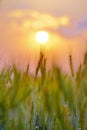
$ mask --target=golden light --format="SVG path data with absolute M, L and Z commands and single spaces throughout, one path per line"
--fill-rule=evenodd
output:
M 49 39 L 49 35 L 48 32 L 44 31 L 40 31 L 36 33 L 36 41 L 41 44 L 42 44 L 46 43 Z

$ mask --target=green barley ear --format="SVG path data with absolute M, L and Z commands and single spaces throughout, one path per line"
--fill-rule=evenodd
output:
M 40 57 L 35 71 L 35 77 L 37 77 L 39 71 L 42 63 L 43 61 L 44 56 L 43 52 L 40 52 Z
M 40 68 L 42 77 L 42 80 L 43 82 L 46 76 L 46 58 L 44 56 L 43 61 L 41 64 Z
M 26 73 L 25 71 L 27 77 L 29 70 L 29 63 L 27 66 Z
M 82 66 L 81 63 L 76 74 L 76 80 L 80 80 L 80 78 L 82 70 Z
M 87 53 L 86 51 L 84 58 L 84 62 L 83 63 L 84 67 L 86 67 L 87 69 Z
M 70 68 L 72 77 L 74 77 L 74 69 L 72 60 L 72 56 L 70 54 L 69 58 Z
M 81 80 L 82 70 L 82 66 L 81 63 L 76 74 L 76 80 L 75 78 L 76 82 L 76 87 L 78 87 L 79 89 L 80 85 L 80 82 L 79 81 Z

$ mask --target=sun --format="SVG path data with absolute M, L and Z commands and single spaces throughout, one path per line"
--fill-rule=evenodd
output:
M 38 31 L 36 34 L 36 41 L 41 44 L 43 44 L 47 43 L 49 39 L 49 35 L 48 32 L 44 31 Z

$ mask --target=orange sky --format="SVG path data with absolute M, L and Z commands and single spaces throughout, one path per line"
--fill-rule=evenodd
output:
M 87 41 L 86 43 L 87 37 L 87 4 L 86 0 L 76 2 L 73 0 L 73 4 L 68 0 L 62 0 L 62 2 L 58 2 L 57 0 L 43 1 L 37 0 L 37 3 L 33 0 L 27 1 L 29 0 L 23 1 L 25 0 L 19 0 L 19 3 L 17 0 L 13 1 L 9 0 L 10 1 L 3 0 L 1 1 L 0 18 L 0 54 L 2 66 L 4 65 L 6 66 L 15 62 L 17 66 L 18 66 L 22 69 L 24 68 L 29 61 L 32 67 L 32 63 L 34 67 L 37 62 L 39 53 L 39 50 L 40 46 L 36 41 L 35 36 L 36 32 L 40 30 L 44 30 L 48 32 L 49 34 L 49 40 L 47 44 L 45 46 L 45 52 L 48 58 L 48 63 L 50 66 L 52 62 L 54 62 L 61 66 L 64 71 L 68 71 L 69 70 L 68 57 L 69 54 L 72 54 L 74 61 L 74 65 L 76 69 L 83 60 L 83 57 L 84 53 L 87 49 Z M 78 3 L 80 7 L 77 10 L 76 6 Z

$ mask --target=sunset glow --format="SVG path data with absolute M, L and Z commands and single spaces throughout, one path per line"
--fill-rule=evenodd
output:
M 36 57 L 38 60 L 40 44 L 45 44 L 43 45 L 46 50 L 47 56 L 49 63 L 53 60 L 62 67 L 66 70 L 67 70 L 68 66 L 68 57 L 70 53 L 73 56 L 76 66 L 79 65 L 83 58 L 84 54 L 87 49 L 87 18 L 87 2 L 86 0 L 78 2 L 79 1 L 73 0 L 73 2 L 72 2 L 68 0 L 61 0 L 63 1 L 53 0 L 44 1 L 38 0 L 36 1 L 32 0 L 26 1 L 22 0 L 12 0 L 14 1 L 9 0 L 9 1 L 4 0 L 1 2 L 0 13 L 0 55 L 2 58 L 2 66 L 7 64 L 8 65 L 13 62 L 18 65 L 17 66 L 19 67 L 19 61 L 22 69 L 30 60 L 31 66 L 36 63 Z

